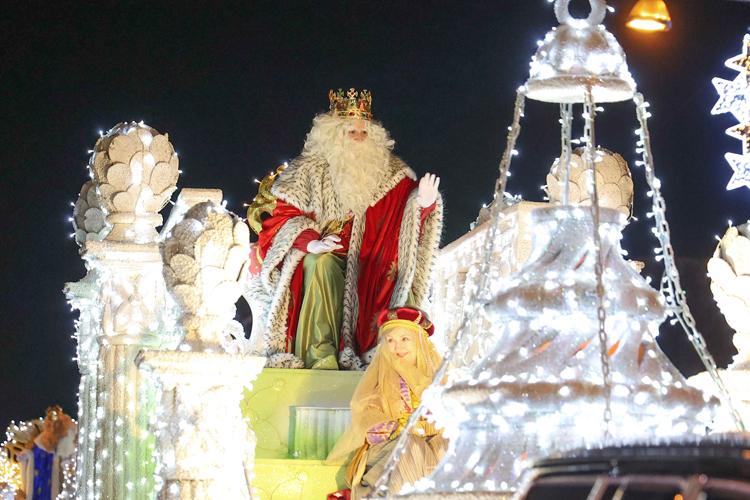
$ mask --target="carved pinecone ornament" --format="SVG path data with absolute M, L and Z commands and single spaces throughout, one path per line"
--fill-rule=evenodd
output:
M 743 369 L 750 368 L 750 310 L 750 253 L 749 224 L 737 227 L 730 226 L 721 240 L 713 256 L 708 263 L 708 273 L 711 279 L 710 287 L 716 301 L 730 327 L 737 331 L 732 340 L 739 352 L 735 359 L 735 365 L 740 364 L 747 365 Z
M 618 154 L 602 148 L 597 148 L 595 161 L 596 169 L 596 185 L 600 206 L 616 209 L 630 218 L 632 212 L 634 191 L 632 177 L 626 161 Z M 582 148 L 578 148 L 571 153 L 569 183 L 569 204 L 590 205 L 589 195 L 587 185 L 587 174 L 582 156 L 583 152 Z M 563 191 L 564 169 L 560 167 L 560 158 L 554 162 L 546 179 L 547 183 L 545 190 L 551 202 L 561 202 L 563 198 Z
M 163 243 L 162 252 L 166 285 L 185 314 L 180 323 L 189 331 L 185 340 L 193 350 L 215 349 L 220 344 L 227 352 L 237 353 L 241 350 L 233 339 L 244 338 L 244 331 L 241 325 L 233 319 L 236 311 L 235 304 L 242 292 L 242 282 L 249 253 L 249 229 L 246 223 L 219 205 L 211 202 L 202 202 L 187 211 L 182 221 L 178 222 Z
M 111 224 L 106 223 L 106 215 L 100 205 L 99 201 L 93 181 L 88 181 L 81 189 L 79 197 L 74 206 L 72 221 L 75 233 L 75 238 L 78 245 L 81 246 L 87 241 L 102 241 L 111 230 Z
M 142 123 L 120 123 L 100 138 L 95 145 L 89 164 L 96 192 L 101 206 L 114 226 L 107 239 L 120 241 L 149 242 L 157 240 L 154 227 L 161 224 L 161 217 L 157 214 L 166 204 L 175 190 L 179 172 L 179 161 L 167 134 L 161 135 L 154 129 Z

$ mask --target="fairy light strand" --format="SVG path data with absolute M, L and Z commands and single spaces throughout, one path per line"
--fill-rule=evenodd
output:
M 564 186 L 560 186 L 563 193 L 562 205 L 569 205 L 570 179 L 570 163 L 572 151 L 571 142 L 573 114 L 573 107 L 571 103 L 560 103 L 561 122 L 561 160 L 560 165 L 564 170 L 564 178 L 559 182 L 564 182 Z
M 726 387 L 720 377 L 716 363 L 706 346 L 705 340 L 698 330 L 685 298 L 685 293 L 681 286 L 672 245 L 669 225 L 666 219 L 666 204 L 660 190 L 660 182 L 655 176 L 650 140 L 650 136 L 647 125 L 648 111 L 648 104 L 640 93 L 636 93 L 633 99 L 640 127 L 636 132 L 639 136 L 639 148 L 652 201 L 652 208 L 656 229 L 655 233 L 660 243 L 661 254 L 664 261 L 665 271 L 660 288 L 666 299 L 671 311 L 683 328 L 711 378 L 718 388 L 720 397 L 727 406 L 738 430 L 744 431 L 745 427 L 741 417 L 734 406 Z
M 490 231 L 485 243 L 484 256 L 480 273 L 480 281 L 478 286 L 470 291 L 470 297 L 468 302 L 470 309 L 463 319 L 462 323 L 441 364 L 432 380 L 442 380 L 448 368 L 463 337 L 477 318 L 479 312 L 486 302 L 490 283 L 489 276 L 492 265 L 498 227 L 503 217 L 502 209 L 504 202 L 505 189 L 515 146 L 520 132 L 520 120 L 524 116 L 525 104 L 525 87 L 521 86 L 517 91 L 513 121 L 508 133 L 505 150 L 499 168 L 500 174 L 496 182 L 490 218 Z M 411 431 L 419 420 L 428 411 L 423 397 L 418 407 L 413 411 L 400 435 L 397 439 L 397 443 L 384 468 L 383 472 L 374 485 L 372 498 L 384 498 L 387 492 L 391 476 L 401 456 L 405 452 L 411 438 Z

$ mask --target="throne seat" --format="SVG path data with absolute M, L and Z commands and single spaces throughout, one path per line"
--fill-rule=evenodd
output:
M 325 458 L 347 426 L 350 420 L 349 403 L 363 372 L 265 368 L 254 382 L 251 390 L 245 389 L 240 405 L 245 419 L 257 438 L 253 487 L 257 489 L 257 496 L 264 500 L 325 499 L 327 494 L 344 488 L 344 466 L 331 466 L 324 463 Z

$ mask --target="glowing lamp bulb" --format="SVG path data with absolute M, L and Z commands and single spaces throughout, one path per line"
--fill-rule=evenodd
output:
M 670 29 L 663 23 L 658 21 L 647 19 L 637 19 L 630 20 L 626 25 L 631 28 L 642 31 L 664 31 Z
M 626 25 L 631 28 L 642 31 L 647 31 L 651 32 L 658 31 L 666 31 L 671 29 L 672 23 L 671 18 L 666 5 L 663 0 L 639 0 L 631 10 Z

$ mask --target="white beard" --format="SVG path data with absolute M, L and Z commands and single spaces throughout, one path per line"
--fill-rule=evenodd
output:
M 389 161 L 394 142 L 383 127 L 375 122 L 366 122 L 367 136 L 363 142 L 357 142 L 348 137 L 348 132 L 354 129 L 352 122 L 329 114 L 321 114 L 314 119 L 312 128 L 307 137 L 302 155 L 307 156 L 314 155 L 323 157 L 328 161 L 334 189 L 338 192 L 344 213 L 352 212 L 357 215 L 363 213 L 374 199 L 378 189 L 387 178 Z
M 357 214 L 362 213 L 369 207 L 377 190 L 386 178 L 387 167 L 390 154 L 388 150 L 368 140 L 361 143 L 349 140 L 344 145 L 332 148 L 327 157 L 334 187 L 338 192 L 341 198 L 345 212 L 351 211 Z

